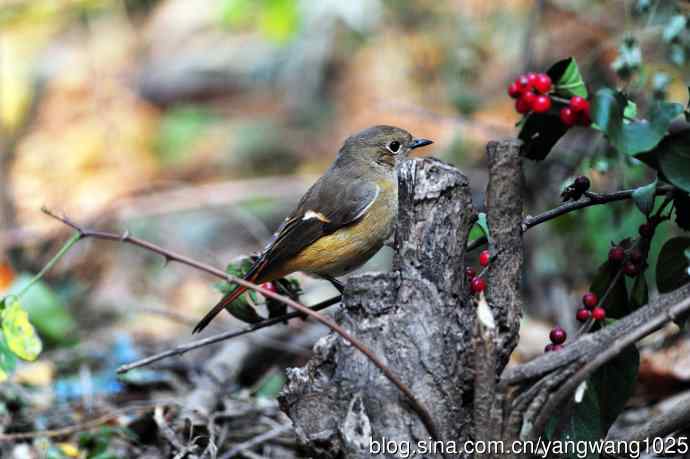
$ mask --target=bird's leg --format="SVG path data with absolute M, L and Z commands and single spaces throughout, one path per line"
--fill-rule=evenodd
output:
M 334 277 L 326 274 L 322 274 L 321 277 L 326 280 L 328 281 L 342 294 L 344 290 L 344 284 L 338 280 Z

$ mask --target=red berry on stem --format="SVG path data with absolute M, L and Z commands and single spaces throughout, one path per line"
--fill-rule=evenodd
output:
M 593 319 L 598 321 L 603 320 L 606 316 L 606 312 L 604 308 L 600 307 L 597 307 L 592 310 L 592 315 Z
M 639 269 L 638 265 L 637 265 L 631 261 L 627 261 L 624 265 L 623 267 L 623 271 L 627 276 L 631 277 L 635 277 L 640 273 Z
M 537 113 L 543 113 L 548 111 L 551 107 L 552 103 L 550 97 L 546 95 L 537 95 L 532 104 L 532 109 Z
M 527 100 L 524 97 L 524 93 L 522 97 L 521 95 L 516 101 L 515 104 L 515 108 L 517 112 L 521 114 L 525 114 L 529 112 L 531 109 L 531 103 Z
M 596 306 L 598 302 L 598 298 L 596 294 L 592 292 L 588 292 L 583 295 L 582 299 L 583 303 L 588 309 L 592 309 Z
M 553 328 L 550 333 L 549 336 L 553 344 L 561 344 L 565 342 L 567 338 L 567 335 L 564 329 L 559 326 Z
M 634 264 L 639 265 L 643 260 L 643 256 L 640 250 L 636 248 L 635 248 L 630 251 L 630 259 Z
M 583 308 L 577 311 L 576 315 L 576 319 L 580 322 L 586 322 L 592 315 L 591 311 L 587 309 Z
M 538 78 L 537 74 L 533 72 L 529 72 L 526 76 L 527 77 L 528 85 L 530 89 L 534 88 L 536 82 Z
M 489 265 L 490 259 L 490 254 L 489 250 L 484 250 L 480 253 L 479 258 L 479 262 L 481 266 L 485 267 Z
M 483 278 L 479 277 L 474 277 L 471 282 L 471 289 L 473 293 L 477 293 L 481 292 L 485 290 L 487 286 L 486 282 Z
M 264 282 L 259 286 L 273 293 L 277 293 L 277 290 L 273 282 Z
M 585 112 L 589 113 L 589 102 L 581 96 L 573 96 L 570 100 L 570 108 L 576 113 Z
M 570 127 L 576 124 L 578 118 L 576 113 L 569 107 L 563 107 L 560 111 L 560 117 L 561 121 L 565 126 Z
M 465 268 L 465 274 L 468 280 L 472 280 L 476 275 L 476 271 L 473 267 L 469 266 Z
M 610 262 L 618 264 L 619 263 L 623 262 L 623 261 L 625 257 L 625 253 L 624 249 L 620 246 L 616 245 L 611 248 L 609 252 L 608 258 Z
M 544 351 L 545 353 L 550 352 L 554 350 L 554 345 L 550 343 L 545 346 Z
M 520 75 L 515 81 L 519 89 L 523 92 L 527 90 L 530 87 L 527 75 Z
M 514 82 L 508 86 L 508 94 L 510 97 L 515 99 L 519 97 L 522 93 L 522 91 L 518 83 Z
M 535 81 L 533 84 L 534 89 L 539 92 L 543 94 L 547 93 L 551 90 L 552 86 L 552 80 L 548 75 L 544 73 L 539 73 L 541 74 L 537 74 Z
M 650 239 L 652 238 L 654 232 L 654 228 L 652 224 L 648 223 L 643 223 L 645 224 L 640 225 L 638 231 L 639 233 L 643 238 Z

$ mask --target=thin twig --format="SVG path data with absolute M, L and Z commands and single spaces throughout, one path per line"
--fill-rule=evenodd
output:
M 127 232 L 121 235 L 113 233 L 84 229 L 67 218 L 58 216 L 44 207 L 43 212 L 77 231 L 79 235 L 79 239 L 90 238 L 114 241 L 134 245 L 163 256 L 168 261 L 175 261 L 260 293 L 264 296 L 274 299 L 312 318 L 326 326 L 338 334 L 363 354 L 409 399 L 414 410 L 418 415 L 429 432 L 434 439 L 440 439 L 436 429 L 431 415 L 406 385 L 371 351 L 361 342 L 352 336 L 342 327 L 330 319 L 288 297 L 274 292 L 241 278 L 234 276 L 214 267 L 177 253 L 171 251 L 147 241 L 132 236 Z
M 229 331 L 221 333 L 180 345 L 165 351 L 121 366 L 117 369 L 117 373 L 124 373 L 133 369 L 148 365 L 169 357 L 182 355 L 188 351 L 226 340 L 238 337 L 285 321 L 293 318 L 306 316 L 300 312 L 291 312 L 280 316 L 262 321 L 239 330 Z M 340 302 L 341 296 L 336 297 L 326 300 L 311 307 L 312 310 L 319 311 Z
M 527 216 L 523 219 L 522 226 L 523 233 L 535 226 L 563 215 L 570 212 L 591 206 L 605 204 L 612 202 L 630 199 L 635 189 L 628 189 L 610 193 L 601 193 L 587 192 L 584 197 L 579 200 L 565 203 L 535 216 Z M 484 245 L 487 241 L 486 236 L 481 236 L 468 244 L 467 251 L 471 251 Z M 673 190 L 673 187 L 665 186 L 658 186 L 656 192 L 657 195 L 661 195 Z

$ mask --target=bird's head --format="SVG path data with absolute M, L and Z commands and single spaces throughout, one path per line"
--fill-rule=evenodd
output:
M 408 157 L 409 153 L 414 149 L 432 144 L 431 140 L 420 138 L 414 138 L 410 133 L 403 129 L 391 126 L 381 125 L 365 129 L 349 137 L 341 148 L 338 157 L 347 160 L 363 161 L 376 168 L 388 171 L 395 171 L 401 162 Z

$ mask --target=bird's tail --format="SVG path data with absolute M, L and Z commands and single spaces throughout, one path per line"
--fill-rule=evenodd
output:
M 248 289 L 247 288 L 238 284 L 236 288 L 221 299 L 199 322 L 194 328 L 193 333 L 201 332 L 222 310 L 226 308 Z M 261 274 L 266 263 L 259 259 L 251 268 L 243 279 L 250 282 L 256 283 Z

